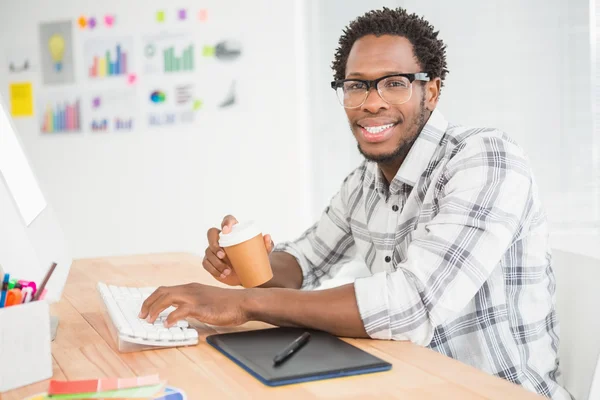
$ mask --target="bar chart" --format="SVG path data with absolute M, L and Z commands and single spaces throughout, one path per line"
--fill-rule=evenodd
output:
M 110 50 L 108 50 L 102 55 L 93 55 L 92 65 L 89 68 L 89 78 L 98 78 L 110 76 L 124 75 L 128 73 L 128 66 L 127 64 L 128 54 L 122 50 L 121 45 L 117 44 L 112 54 Z
M 129 132 L 133 130 L 136 116 L 136 107 L 133 106 L 136 102 L 136 90 L 133 88 L 110 89 L 106 88 L 104 89 L 90 92 L 87 97 L 82 103 L 83 125 L 87 131 L 99 133 Z
M 90 127 L 93 132 L 106 132 L 108 129 L 108 122 L 107 118 L 102 120 L 93 120 Z
M 163 50 L 163 69 L 165 73 L 177 72 L 184 71 L 194 71 L 194 46 L 190 44 L 190 45 L 184 48 L 181 56 L 177 57 L 175 51 L 174 45 Z
M 78 100 L 71 103 L 66 102 L 52 105 L 53 104 L 47 104 L 43 115 L 42 124 L 42 133 L 78 132 L 81 130 L 81 112 L 80 101 Z
M 114 130 L 117 131 L 121 131 L 126 130 L 128 131 L 133 129 L 133 119 L 131 118 L 121 118 L 117 117 L 114 121 Z

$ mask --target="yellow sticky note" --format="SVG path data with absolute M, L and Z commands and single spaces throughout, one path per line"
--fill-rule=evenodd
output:
M 204 46 L 203 49 L 203 56 L 208 57 L 214 56 L 215 54 L 215 47 L 211 46 Z
M 11 83 L 9 89 L 10 93 L 11 115 L 16 117 L 25 116 L 33 116 L 33 99 L 32 86 L 31 82 L 22 82 L 20 83 Z

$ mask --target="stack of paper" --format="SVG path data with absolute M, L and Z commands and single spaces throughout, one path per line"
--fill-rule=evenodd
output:
M 54 380 L 50 381 L 48 392 L 31 397 L 27 400 L 75 399 L 115 399 L 126 400 L 141 399 L 164 400 L 187 400 L 184 392 L 179 389 L 166 386 L 166 382 L 160 380 L 157 374 L 149 376 L 128 378 L 110 378 L 74 381 L 60 381 Z

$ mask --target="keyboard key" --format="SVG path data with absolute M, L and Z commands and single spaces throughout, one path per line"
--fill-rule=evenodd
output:
M 198 333 L 195 329 L 191 329 L 191 328 L 189 329 L 185 329 L 184 332 L 185 339 L 193 339 L 198 338 Z
M 173 340 L 184 340 L 185 338 L 184 333 L 181 329 L 181 328 L 176 327 L 172 327 L 168 329 L 171 332 Z
M 122 297 L 127 298 L 131 298 L 129 289 L 126 287 L 118 287 L 118 288 L 121 293 Z
M 143 288 L 139 288 L 140 293 L 141 293 L 143 298 L 146 298 L 150 296 L 156 289 L 157 288 L 149 287 L 145 287 Z
M 149 330 L 148 329 L 147 334 L 148 339 L 153 340 L 159 340 L 159 335 L 158 331 L 154 330 Z
M 179 320 L 181 321 L 177 321 L 177 326 L 180 328 L 186 328 L 190 325 L 189 324 L 186 320 Z
M 167 330 L 164 331 L 159 333 L 159 340 L 172 340 L 172 334 Z
M 142 339 L 146 339 L 147 337 L 147 331 L 142 328 L 141 325 L 140 326 L 134 327 L 133 326 L 134 332 L 134 336 Z
M 133 287 L 129 287 L 128 289 L 132 297 L 136 299 L 140 299 L 142 298 L 142 294 L 140 293 L 139 289 Z
M 112 294 L 115 299 L 120 298 L 118 299 L 123 298 L 122 293 L 119 289 L 119 288 L 113 285 L 109 285 L 108 287 Z
M 125 335 L 134 337 L 135 336 L 134 332 L 130 327 L 126 326 L 125 326 L 120 329 L 120 333 L 124 334 Z
M 147 322 L 147 321 L 140 319 L 138 319 L 138 320 L 143 328 L 147 330 L 154 330 L 154 325 Z
M 127 325 L 127 324 L 123 315 L 117 304 L 115 299 L 109 296 L 105 301 L 106 306 L 110 316 L 116 328 L 120 331 L 123 327 Z
M 159 314 L 162 317 L 167 317 L 170 313 L 176 309 L 176 307 L 170 306 Z

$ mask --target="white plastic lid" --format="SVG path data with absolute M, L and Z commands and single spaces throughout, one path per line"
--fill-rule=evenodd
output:
M 263 232 L 260 229 L 254 221 L 248 221 L 246 222 L 238 223 L 232 226 L 231 232 L 226 234 L 222 233 L 220 234 L 219 243 L 219 247 L 228 247 L 236 245 L 244 242 L 253 238 Z

